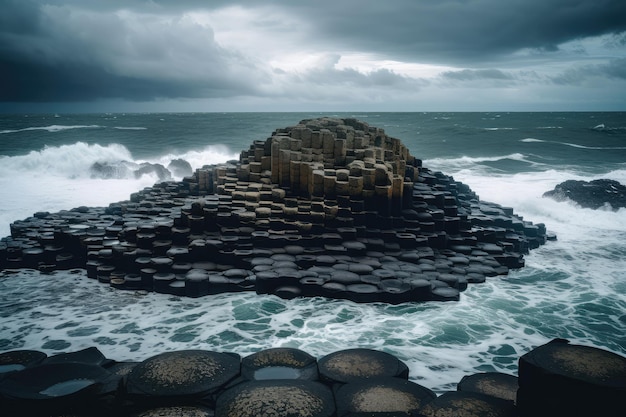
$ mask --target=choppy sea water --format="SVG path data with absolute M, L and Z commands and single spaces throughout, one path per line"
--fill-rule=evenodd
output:
M 540 196 L 565 179 L 612 178 L 626 184 L 626 117 L 611 114 L 603 119 L 599 113 L 568 118 L 566 113 L 547 121 L 547 114 L 502 116 L 453 114 L 409 114 L 365 115 L 368 122 L 405 141 L 414 155 L 423 154 L 424 165 L 451 175 L 470 186 L 484 200 L 512 207 L 527 220 L 545 223 L 559 238 L 526 255 L 526 268 L 470 286 L 456 303 L 429 303 L 397 305 L 363 304 L 319 298 L 287 300 L 251 293 L 225 294 L 195 299 L 117 291 L 86 277 L 84 271 L 60 272 L 48 275 L 28 270 L 0 272 L 0 350 L 34 349 L 53 354 L 96 346 L 109 358 L 120 360 L 142 360 L 164 351 L 196 348 L 234 352 L 244 356 L 265 348 L 285 346 L 298 348 L 318 357 L 338 350 L 356 347 L 380 349 L 396 355 L 409 365 L 411 379 L 436 391 L 452 390 L 464 375 L 493 370 L 516 374 L 518 357 L 536 346 L 558 337 L 626 355 L 626 211 L 582 209 L 571 203 L 558 203 Z M 103 205 L 128 198 L 129 193 L 154 183 L 154 177 L 109 179 L 91 178 L 88 164 L 101 160 L 157 161 L 184 156 L 195 166 L 232 159 L 253 140 L 266 138 L 272 129 L 293 124 L 312 115 L 266 115 L 266 119 L 251 115 L 235 126 L 213 119 L 227 139 L 203 139 L 192 128 L 182 148 L 163 151 L 162 143 L 136 145 L 137 136 L 157 130 L 151 123 L 167 123 L 168 115 L 133 115 L 133 127 L 146 129 L 87 128 L 49 128 L 48 119 L 40 124 L 48 129 L 19 130 L 29 128 L 4 120 L 0 131 L 19 131 L 0 134 L 0 196 L 3 202 L 0 216 L 7 224 L 37 211 L 67 209 L 81 205 Z M 101 126 L 103 115 L 81 117 L 77 126 Z M 260 129 L 260 123 L 274 127 L 249 138 L 240 131 Z M 104 146 L 88 134 L 94 129 L 109 139 Z M 194 115 L 208 129 L 210 116 Z M 75 142 L 78 131 L 88 142 Z M 18 139 L 33 141 L 30 148 Z

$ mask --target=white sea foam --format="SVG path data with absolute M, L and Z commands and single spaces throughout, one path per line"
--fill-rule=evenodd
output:
M 171 160 L 180 158 L 189 162 L 194 169 L 210 164 L 222 163 L 228 160 L 236 159 L 239 155 L 231 153 L 227 147 L 217 145 L 209 146 L 199 151 L 192 151 L 182 154 L 170 154 L 151 160 L 143 160 L 135 159 L 128 149 L 118 144 L 103 146 L 79 142 L 74 144 L 54 147 L 46 147 L 40 151 L 32 151 L 26 155 L 12 156 L 0 156 L 0 236 L 8 236 L 10 223 L 30 216 L 37 211 L 49 211 L 54 212 L 81 206 L 107 206 L 111 203 L 128 199 L 131 193 L 152 185 L 160 179 L 154 174 L 148 174 L 137 178 L 133 175 L 114 179 L 104 179 L 92 178 L 91 167 L 95 162 L 115 164 L 125 161 L 138 167 L 142 162 L 159 163 L 167 167 Z
M 194 150 L 178 154 L 168 154 L 158 158 L 154 161 L 162 164 L 166 166 L 172 159 L 182 159 L 190 163 L 193 169 L 199 168 L 205 165 L 219 164 L 231 160 L 239 160 L 239 153 L 234 153 L 227 147 L 223 145 L 211 145 L 199 150 Z
M 622 150 L 626 149 L 626 147 L 606 147 L 588 146 L 571 143 L 568 142 L 550 141 L 531 138 L 520 139 L 520 142 L 529 143 L 551 143 L 558 144 L 580 149 L 595 150 Z
M 527 155 L 520 153 L 513 153 L 511 154 L 487 157 L 474 157 L 464 156 L 456 158 L 436 158 L 428 159 L 423 161 L 424 166 L 436 170 L 440 170 L 447 174 L 451 174 L 464 169 L 480 169 L 481 164 L 491 162 L 510 160 L 527 163 L 531 166 L 537 165 L 537 163 L 528 159 Z
M 57 132 L 74 129 L 86 129 L 103 128 L 103 126 L 95 125 L 51 125 L 47 126 L 43 126 L 31 127 L 21 129 L 9 130 L 4 130 L 0 131 L 0 134 L 6 134 L 22 132 L 29 131 L 42 130 L 47 131 L 52 133 Z
M 588 146 L 576 144 L 565 142 L 552 142 L 572 147 L 581 149 L 596 150 L 622 150 L 626 149 L 626 147 L 602 147 Z
M 67 178 L 89 177 L 89 168 L 96 162 L 132 161 L 132 155 L 124 146 L 115 144 L 104 146 L 96 144 L 92 145 L 82 142 L 78 142 L 72 145 L 48 146 L 39 151 L 32 151 L 27 154 L 12 157 L 0 156 L 0 177 L 26 175 L 30 177 L 57 176 Z
M 438 391 L 453 389 L 462 376 L 477 372 L 495 370 L 515 374 L 517 357 L 547 339 L 539 334 L 526 334 L 516 326 L 517 317 L 504 310 L 494 318 L 492 305 L 479 306 L 478 302 L 498 291 L 495 283 L 487 283 L 467 291 L 461 302 L 449 304 L 422 304 L 391 306 L 380 304 L 358 304 L 339 300 L 331 301 L 320 298 L 288 300 L 251 293 L 225 294 L 197 299 L 187 299 L 157 294 L 138 296 L 131 292 L 114 291 L 83 276 L 60 272 L 50 276 L 43 276 L 33 271 L 19 284 L 9 276 L 0 279 L 0 288 L 12 297 L 2 302 L 4 349 L 33 348 L 52 354 L 64 351 L 73 351 L 96 345 L 106 356 L 120 360 L 143 360 L 159 352 L 194 348 L 234 352 L 243 356 L 272 347 L 295 347 L 319 357 L 339 350 L 356 347 L 382 350 L 397 356 L 409 366 L 411 379 Z

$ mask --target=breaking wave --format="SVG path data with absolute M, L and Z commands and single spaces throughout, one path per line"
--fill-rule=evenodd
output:
M 42 130 L 47 131 L 52 133 L 75 129 L 91 129 L 104 128 L 104 126 L 96 125 L 48 125 L 50 126 L 33 127 L 21 128 L 23 129 L 4 130 L 0 131 L 0 134 L 6 134 L 22 132 Z
M 550 141 L 532 138 L 527 138 L 519 140 L 520 142 L 529 143 L 549 143 L 558 144 L 571 147 L 580 149 L 595 150 L 625 150 L 626 146 L 624 147 L 619 146 L 617 147 L 610 147 L 592 146 L 588 146 L 582 145 L 566 142 Z

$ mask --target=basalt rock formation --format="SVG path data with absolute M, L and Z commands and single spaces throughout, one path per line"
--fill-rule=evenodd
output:
M 322 118 L 302 121 L 294 126 L 276 130 L 268 139 L 254 141 L 248 150 L 242 151 L 239 160 L 203 167 L 180 182 L 164 182 L 131 195 L 128 201 L 114 203 L 105 208 L 80 207 L 56 213 L 38 212 L 33 217 L 11 224 L 11 236 L 0 242 L 0 268 L 38 268 L 43 271 L 84 267 L 88 276 L 117 288 L 152 291 L 196 297 L 224 292 L 253 291 L 286 297 L 321 296 L 364 302 L 396 303 L 431 300 L 456 300 L 469 283 L 479 283 L 524 265 L 523 253 L 544 243 L 549 237 L 543 224 L 533 224 L 514 214 L 513 209 L 482 201 L 469 187 L 440 172 L 429 171 L 399 140 L 389 136 L 382 130 L 355 119 Z
M 595 347 L 572 344 L 563 339 L 555 339 L 524 354 L 518 360 L 518 376 L 497 372 L 478 373 L 464 376 L 456 385 L 456 389 L 437 394 L 430 389 L 409 379 L 420 379 L 420 375 L 410 375 L 408 366 L 400 359 L 383 351 L 361 348 L 339 350 L 318 358 L 296 348 L 284 347 L 262 350 L 242 358 L 237 353 L 203 350 L 183 350 L 160 353 L 139 362 L 120 362 L 107 358 L 96 348 L 50 356 L 35 350 L 0 351 L 0 407 L 6 414 L 33 417 L 59 415 L 143 417 L 166 416 L 228 416 L 325 417 L 348 416 L 503 416 L 598 416 L 621 417 L 626 413 L 626 357 Z
M 584 208 L 596 209 L 607 206 L 613 210 L 617 210 L 626 206 L 626 186 L 614 180 L 606 179 L 597 179 L 599 180 L 586 181 L 568 180 L 557 185 L 554 189 L 543 194 L 543 197 L 549 197 L 559 201 L 571 200 Z

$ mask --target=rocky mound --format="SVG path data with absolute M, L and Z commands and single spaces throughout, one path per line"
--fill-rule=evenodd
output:
M 545 225 L 531 223 L 514 214 L 513 209 L 482 201 L 469 187 L 442 173 L 429 170 L 400 141 L 385 134 L 384 130 L 354 119 L 323 118 L 302 121 L 298 125 L 277 130 L 266 140 L 254 141 L 248 150 L 242 151 L 238 161 L 203 167 L 181 182 L 164 182 L 131 195 L 131 199 L 102 208 L 81 207 L 57 213 L 42 212 L 11 225 L 11 236 L 0 243 L 0 268 L 38 268 L 44 271 L 81 267 L 86 268 L 88 276 L 117 288 L 154 291 L 195 297 L 230 291 L 252 291 L 275 294 L 281 297 L 320 296 L 349 299 L 358 302 L 400 302 L 434 300 L 456 300 L 469 283 L 483 283 L 487 277 L 499 275 L 524 265 L 523 254 L 547 241 Z
M 613 210 L 617 210 L 626 206 L 626 187 L 617 181 L 606 179 L 597 179 L 599 180 L 585 181 L 568 180 L 557 185 L 554 189 L 543 194 L 543 197 L 549 197 L 559 201 L 571 200 L 584 208 L 596 209 L 608 206 Z

